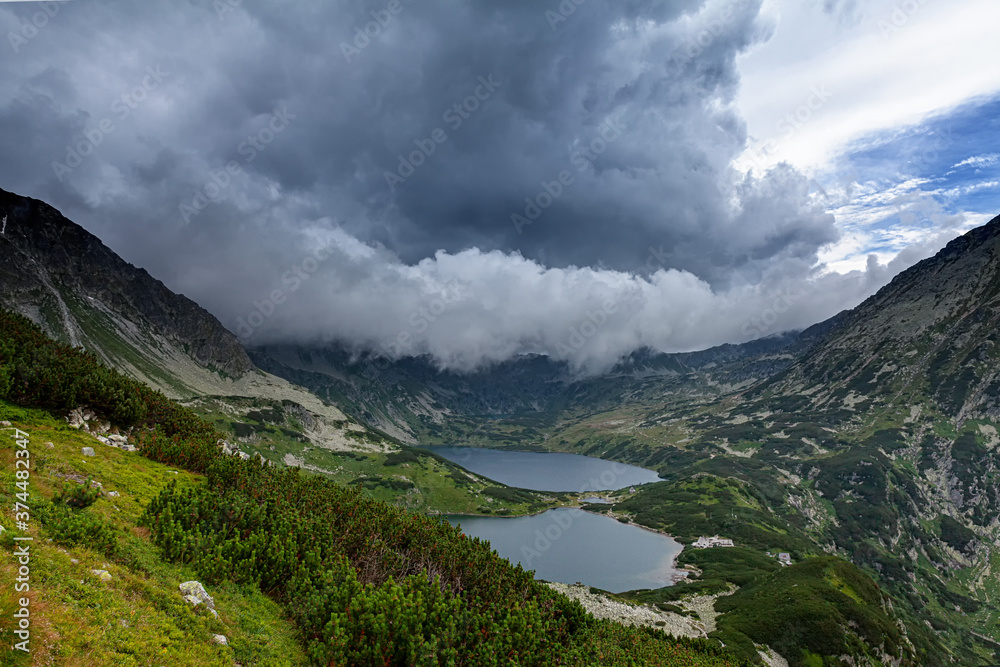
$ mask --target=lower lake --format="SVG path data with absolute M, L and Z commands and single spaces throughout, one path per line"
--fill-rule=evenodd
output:
M 536 578 L 568 584 L 579 582 L 616 593 L 643 588 L 659 588 L 674 583 L 674 560 L 683 547 L 678 542 L 664 535 L 620 522 L 609 517 L 570 508 L 558 508 L 533 516 L 512 518 L 452 516 L 448 520 L 454 525 L 459 525 L 465 534 L 487 540 L 499 555 L 534 571 Z
M 441 446 L 429 446 L 424 448 L 453 462 L 474 473 L 509 486 L 533 490 L 555 492 L 576 492 L 581 493 L 614 490 L 641 484 L 660 481 L 657 472 L 635 466 L 575 454 L 526 452 L 478 448 Z
M 536 578 L 568 584 L 579 582 L 616 593 L 643 588 L 658 588 L 673 584 L 677 572 L 673 563 L 683 546 L 671 538 L 633 525 L 624 524 L 612 518 L 571 508 L 557 508 L 534 516 L 518 517 L 488 517 L 450 516 L 449 522 L 460 526 L 465 534 L 487 540 L 500 556 L 535 572 Z M 643 468 L 575 454 L 524 452 L 478 448 L 434 446 L 426 448 L 474 473 L 513 487 L 538 491 L 587 493 L 614 490 L 659 481 L 658 473 Z

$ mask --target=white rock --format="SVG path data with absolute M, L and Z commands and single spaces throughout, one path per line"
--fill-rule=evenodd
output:
M 211 643 L 215 645 L 228 645 L 228 641 L 226 636 L 217 634 L 212 637 Z
M 51 442 L 46 442 L 45 444 L 47 448 L 53 448 L 56 446 Z
M 120 449 L 127 452 L 134 452 L 138 450 L 138 448 L 132 445 L 126 444 L 120 446 Z
M 78 411 L 75 410 L 70 412 L 66 419 L 67 419 L 68 425 L 72 428 L 77 429 L 81 428 L 84 424 L 83 418 L 79 415 Z
M 11 422 L 4 420 L 5 421 L 0 421 L 0 427 L 10 427 L 12 426 Z
M 99 435 L 95 437 L 97 440 L 106 445 L 112 445 L 112 444 L 108 438 Z
M 83 455 L 91 457 L 96 456 L 94 449 L 90 447 L 83 447 L 82 450 Z
M 108 571 L 104 570 L 91 570 L 92 574 L 100 578 L 100 580 L 105 582 L 110 581 L 112 577 Z
M 123 445 L 128 443 L 128 439 L 124 436 L 120 435 L 109 435 L 106 439 L 117 446 Z
M 118 497 L 120 496 L 119 492 L 115 491 L 111 491 L 107 492 L 107 497 Z
M 191 602 L 190 598 L 195 598 L 197 602 L 191 604 L 203 603 L 210 609 L 214 609 L 214 600 L 207 592 L 201 583 L 196 581 L 189 581 L 180 584 L 179 588 L 185 599 Z
M 79 560 L 74 558 L 71 558 L 70 560 L 72 564 L 79 564 Z

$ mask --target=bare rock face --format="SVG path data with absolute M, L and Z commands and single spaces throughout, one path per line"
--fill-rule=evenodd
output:
M 94 236 L 45 203 L 0 190 L 0 217 L 8 217 L 0 243 L 0 306 L 21 313 L 39 324 L 50 336 L 76 346 L 81 345 L 116 368 L 154 353 L 162 358 L 188 357 L 196 366 L 237 379 L 253 369 L 253 365 L 236 338 L 216 318 L 188 298 L 174 293 L 146 272 L 124 261 Z

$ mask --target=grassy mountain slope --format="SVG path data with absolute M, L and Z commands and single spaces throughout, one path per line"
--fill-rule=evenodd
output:
M 167 484 L 196 485 L 199 476 L 98 443 L 92 436 L 69 428 L 44 412 L 0 403 L 0 419 L 11 420 L 28 435 L 32 465 L 30 481 L 31 534 L 31 655 L 8 649 L 15 643 L 10 622 L 21 594 L 6 585 L 0 598 L 0 647 L 0 665 L 50 664 L 71 666 L 112 665 L 232 666 L 234 660 L 245 665 L 293 665 L 306 663 L 303 652 L 296 643 L 294 629 L 277 604 L 252 587 L 226 584 L 210 588 L 220 619 L 192 608 L 181 599 L 178 584 L 198 578 L 192 568 L 165 562 L 138 523 L 145 507 Z M 52 499 L 66 483 L 81 488 L 88 477 L 102 485 L 104 495 L 88 508 L 64 517 Z M 3 508 L 13 507 L 18 489 L 14 485 L 15 442 L 11 429 L 0 430 L 0 465 L 3 471 L 0 498 Z M 6 556 L 1 567 L 3 581 L 16 580 L 15 533 L 7 512 L 3 514 L 0 544 Z M 226 634 L 229 647 L 210 645 L 212 634 Z M 104 583 L 92 571 L 107 570 L 113 578 Z M 93 447 L 97 456 L 83 457 L 82 447 Z
M 582 608 L 444 522 L 404 511 L 319 477 L 221 454 L 221 434 L 182 406 L 97 363 L 93 356 L 47 341 L 24 319 L 7 315 L 0 330 L 0 409 L 29 439 L 4 438 L 2 491 L 7 507 L 15 499 L 31 507 L 27 528 L 5 529 L 0 548 L 13 556 L 16 535 L 33 537 L 31 604 L 35 653 L 8 652 L 3 658 L 11 664 L 155 665 L 290 664 L 413 665 L 461 664 L 548 665 L 556 664 L 737 665 L 742 662 L 704 641 L 675 639 L 655 630 L 629 628 L 588 616 Z M 126 429 L 140 446 L 137 454 L 114 449 L 48 416 L 9 403 L 60 411 L 83 399 L 116 428 Z M 191 609 L 174 587 L 194 575 L 219 599 L 219 618 Z M 12 612 L 0 616 L 0 639 L 6 647 L 15 639 Z M 12 589 L 0 594 L 5 612 L 19 607 Z M 227 647 L 211 644 L 213 633 L 233 639 Z M 27 474 L 16 475 L 14 461 L 28 458 Z M 101 493 L 88 493 L 92 477 L 101 483 Z

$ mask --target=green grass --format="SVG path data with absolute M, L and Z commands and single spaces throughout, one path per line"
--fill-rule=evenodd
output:
M 183 602 L 177 585 L 197 577 L 188 568 L 165 563 L 136 522 L 148 502 L 173 480 L 183 485 L 199 484 L 199 477 L 99 443 L 93 437 L 70 429 L 42 412 L 17 408 L 0 401 L 0 421 L 13 419 L 29 436 L 32 467 L 29 482 L 31 521 L 31 592 L 32 628 L 30 657 L 6 650 L 13 640 L 10 623 L 18 595 L 7 585 L 0 589 L 0 645 L 4 646 L 4 658 L 10 665 L 51 664 L 82 667 L 167 665 L 190 666 L 272 665 L 277 666 L 307 665 L 293 626 L 286 620 L 277 604 L 252 587 L 225 585 L 209 588 L 219 614 L 217 620 Z M 86 509 L 74 510 L 114 534 L 114 547 L 102 551 L 85 542 L 50 541 L 51 527 L 42 525 L 41 512 L 66 479 L 59 475 L 92 476 L 106 491 L 118 491 L 119 497 L 102 497 Z M 0 505 L 8 507 L 14 504 L 14 442 L 9 431 L 0 431 Z M 5 512 L 0 548 L 3 553 L 0 579 L 14 581 L 14 532 Z M 106 584 L 90 573 L 95 569 L 106 569 L 113 578 Z M 229 647 L 211 645 L 212 634 L 227 635 Z M 83 457 L 81 448 L 93 447 L 97 456 Z

